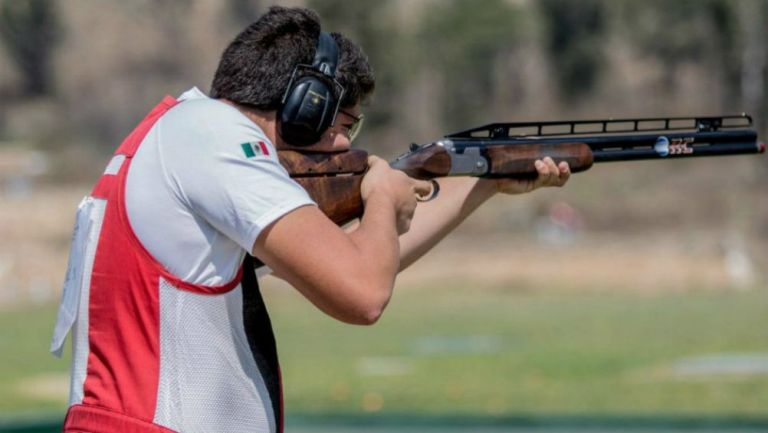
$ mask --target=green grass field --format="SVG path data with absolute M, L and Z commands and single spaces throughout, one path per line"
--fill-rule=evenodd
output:
M 386 413 L 503 415 L 512 414 L 608 414 L 762 417 L 768 413 L 768 373 L 695 374 L 677 369 L 682 359 L 719 354 L 768 354 L 768 296 L 761 290 L 742 292 L 706 291 L 658 295 L 601 292 L 597 293 L 515 291 L 504 287 L 473 288 L 469 285 L 456 283 L 456 287 L 400 288 L 379 323 L 372 327 L 343 325 L 323 316 L 295 293 L 269 288 L 266 295 L 276 330 L 282 364 L 288 413 L 343 413 L 347 414 Z M 68 361 L 55 359 L 46 352 L 56 309 L 52 305 L 2 313 L 0 322 L 0 418 L 32 413 L 61 414 L 65 407 Z

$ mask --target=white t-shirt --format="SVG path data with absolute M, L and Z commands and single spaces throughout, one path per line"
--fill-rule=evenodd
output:
M 148 251 L 173 274 L 190 283 L 212 286 L 224 284 L 234 278 L 246 252 L 251 250 L 256 239 L 263 229 L 287 213 L 301 206 L 314 204 L 304 189 L 292 180 L 280 164 L 274 147 L 261 129 L 233 106 L 208 97 L 194 87 L 179 97 L 180 103 L 162 116 L 147 136 L 134 157 L 126 182 L 126 205 L 128 217 L 134 232 Z

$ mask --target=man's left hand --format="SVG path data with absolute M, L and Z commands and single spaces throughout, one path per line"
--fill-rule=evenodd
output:
M 561 187 L 567 182 L 570 176 L 570 168 L 566 162 L 561 162 L 557 164 L 549 157 L 545 157 L 544 159 L 535 161 L 535 166 L 539 176 L 535 179 L 527 179 L 523 180 L 513 179 L 495 179 L 497 191 L 506 194 L 518 194 L 530 192 L 541 187 Z

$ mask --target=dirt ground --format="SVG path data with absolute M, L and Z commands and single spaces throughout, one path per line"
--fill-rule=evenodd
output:
M 467 284 L 525 290 L 633 290 L 645 292 L 702 289 L 749 289 L 764 285 L 766 277 L 761 246 L 733 240 L 731 234 L 707 231 L 681 233 L 656 231 L 652 232 L 635 231 L 630 234 L 602 233 L 575 230 L 555 236 L 547 227 L 534 227 L 525 234 L 519 231 L 487 232 L 475 230 L 471 220 L 467 229 L 460 229 L 419 262 L 401 274 L 397 286 L 432 287 L 447 284 Z M 45 302 L 57 299 L 64 274 L 76 205 L 89 188 L 76 186 L 54 187 L 49 186 L 0 192 L 0 307 L 9 308 L 20 304 Z M 266 286 L 282 284 L 270 277 L 264 281 Z

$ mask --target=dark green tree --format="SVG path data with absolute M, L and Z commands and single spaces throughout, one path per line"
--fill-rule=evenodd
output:
M 538 4 L 542 16 L 545 34 L 544 43 L 554 70 L 554 74 L 558 82 L 558 88 L 561 96 L 567 103 L 590 92 L 595 86 L 605 65 L 603 46 L 607 25 L 603 0 L 584 0 L 577 2 L 566 0 L 541 0 Z
M 8 53 L 18 68 L 22 81 L 21 96 L 40 96 L 50 94 L 53 90 L 53 80 L 52 57 L 59 33 L 59 23 L 54 2 L 50 0 L 8 0 L 0 2 L 0 38 L 6 47 Z
M 677 72 L 679 67 L 686 63 L 699 63 L 709 67 L 712 75 L 719 75 L 726 89 L 726 95 L 738 96 L 741 65 L 739 42 L 739 33 L 737 12 L 732 1 L 726 0 L 679 0 L 672 2 L 661 0 L 649 0 L 640 2 L 623 2 L 624 7 L 622 23 L 641 52 L 648 56 L 654 57 L 661 61 L 665 68 L 663 85 L 669 93 L 677 86 Z
M 511 56 L 521 35 L 519 30 L 522 25 L 523 14 L 508 2 L 501 0 L 486 0 L 481 2 L 468 0 L 454 0 L 436 3 L 426 12 L 419 36 L 422 62 L 427 62 L 443 82 L 442 106 L 442 118 L 446 124 L 457 130 L 488 118 L 488 109 L 493 103 L 498 80 L 495 71 L 499 64 Z

